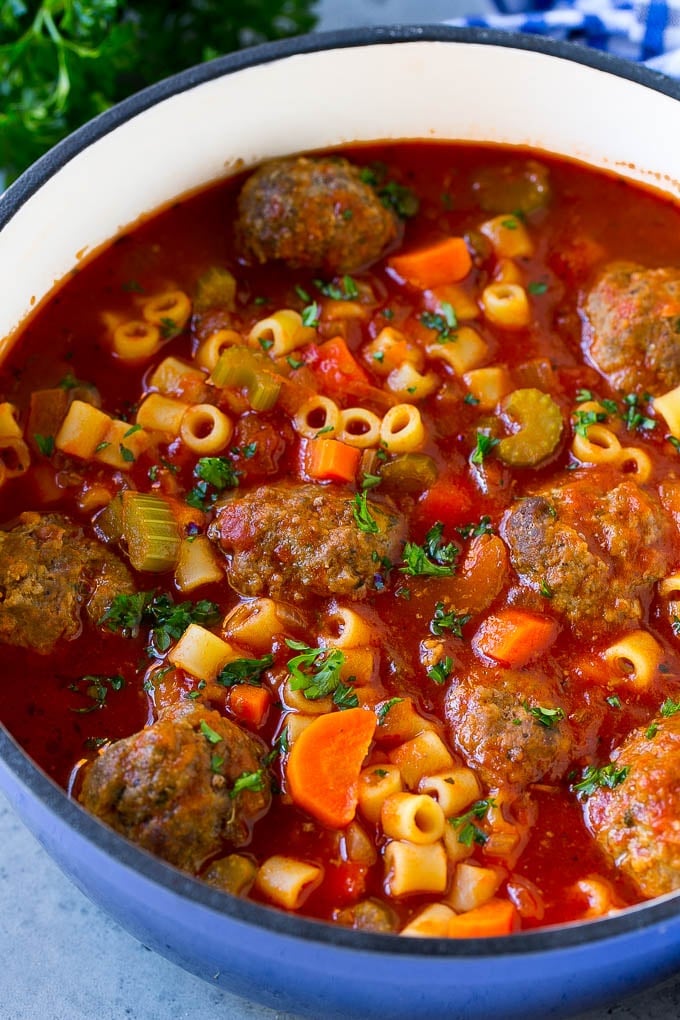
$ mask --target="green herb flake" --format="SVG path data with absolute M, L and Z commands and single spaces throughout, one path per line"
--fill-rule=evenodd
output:
M 274 341 L 270 338 L 262 337 L 258 337 L 258 343 L 262 350 L 266 352 L 270 350 L 274 343 Z
M 611 762 L 604 766 L 598 767 L 590 765 L 585 768 L 582 773 L 582 778 L 579 782 L 574 784 L 574 789 L 583 797 L 589 797 L 599 788 L 613 789 L 625 781 L 630 769 L 629 765 L 618 768 Z
M 299 285 L 295 285 L 294 289 L 296 294 L 301 301 L 305 304 L 310 304 L 312 300 L 309 294 L 303 287 Z
M 459 842 L 469 847 L 474 843 L 484 845 L 488 839 L 487 835 L 475 825 L 473 820 L 480 820 L 484 819 L 489 808 L 497 806 L 493 798 L 478 800 L 461 816 L 448 818 L 448 822 L 457 830 Z
M 321 313 L 321 306 L 316 302 L 312 302 L 304 307 L 301 313 L 302 324 L 306 327 L 309 327 L 315 329 L 318 327 Z
M 463 399 L 464 403 L 473 406 L 477 406 L 480 402 L 478 398 L 471 393 L 466 393 Z
M 450 676 L 453 666 L 453 659 L 447 656 L 438 663 L 427 670 L 427 674 L 428 678 L 438 685 L 443 685 Z
M 526 702 L 523 706 L 528 713 L 542 726 L 546 728 L 551 729 L 555 727 L 557 723 L 565 719 L 565 711 L 560 707 L 554 708 L 550 708 L 542 706 L 529 706 Z
M 471 455 L 471 462 L 477 465 L 481 465 L 485 459 L 498 444 L 500 440 L 490 436 L 486 433 L 478 430 L 476 436 L 476 445 L 474 450 Z
M 398 704 L 403 702 L 404 699 L 400 697 L 393 697 L 382 703 L 378 708 L 376 712 L 377 721 L 379 726 L 385 724 L 387 716 L 393 707 Z
M 672 716 L 679 712 L 680 712 L 680 701 L 675 701 L 670 697 L 665 699 L 660 708 L 660 712 L 663 717 L 667 718 Z
M 544 597 L 551 600 L 554 596 L 554 592 L 545 579 L 541 579 L 539 587 L 540 594 Z
M 289 366 L 294 370 L 296 370 L 304 366 L 304 361 L 298 358 L 293 355 L 288 355 L 286 359 Z
M 459 638 L 463 637 L 462 629 L 471 618 L 471 614 L 458 614 L 454 611 L 446 611 L 443 602 L 437 602 L 435 606 L 433 618 L 430 622 L 429 628 L 431 633 L 436 636 L 442 636 L 446 631 Z
M 42 435 L 37 433 L 33 436 L 36 446 L 41 454 L 46 457 L 51 457 L 55 449 L 55 441 L 53 436 L 49 435 Z
M 200 730 L 210 744 L 215 745 L 219 743 L 223 740 L 222 736 L 209 726 L 205 720 L 200 720 Z
M 222 756 L 215 754 L 211 756 L 211 764 L 210 762 L 211 771 L 215 774 L 220 774 L 223 765 L 225 760 Z
M 170 339 L 178 335 L 182 331 L 173 318 L 163 317 L 160 324 L 161 326 L 160 332 L 163 339 Z
M 129 463 L 135 463 L 135 458 L 134 453 L 127 447 L 126 447 L 122 442 L 119 446 L 119 451 L 122 458 L 124 462 Z
M 372 515 L 368 503 L 366 490 L 355 495 L 352 505 L 353 515 L 358 528 L 363 532 L 371 534 L 375 534 L 379 533 L 379 525 Z
M 332 698 L 334 704 L 341 710 L 345 710 L 351 708 L 355 708 L 359 706 L 359 699 L 353 686 L 339 683 L 334 692 Z
M 265 787 L 265 781 L 262 767 L 256 771 L 244 771 L 236 780 L 232 789 L 229 794 L 231 799 L 235 799 L 239 793 L 246 791 L 261 792 Z
M 247 684 L 253 686 L 260 686 L 262 674 L 273 665 L 274 659 L 273 655 L 268 654 L 259 659 L 242 658 L 228 663 L 221 669 L 216 678 L 218 684 L 225 687 L 230 687 L 241 684 Z
M 608 704 L 613 708 L 617 710 L 621 710 L 622 704 L 619 695 L 611 695 L 605 699 Z
M 589 428 L 598 423 L 603 423 L 608 420 L 608 416 L 603 410 L 602 412 L 593 410 L 585 411 L 576 410 L 573 414 L 574 426 L 574 432 L 582 437 L 587 438 Z
M 427 328 L 433 330 L 437 333 L 437 343 L 446 343 L 451 342 L 456 339 L 454 332 L 457 327 L 457 320 L 452 306 L 448 303 L 442 303 L 442 313 L 434 313 L 430 311 L 425 311 L 420 314 L 419 319 L 422 324 Z M 449 317 L 444 313 L 444 304 L 448 309 L 448 313 Z
M 653 739 L 657 733 L 659 729 L 659 725 L 655 723 L 650 724 L 645 732 L 646 739 Z
M 529 293 L 536 296 L 544 294 L 548 288 L 548 284 L 543 281 L 532 281 L 528 283 L 527 289 Z
M 290 638 L 286 638 L 286 644 L 292 649 L 301 653 L 287 661 L 287 667 L 291 678 L 290 682 L 292 690 L 302 690 L 305 697 L 309 700 L 317 700 L 332 694 L 341 682 L 341 671 L 345 661 L 345 654 L 340 649 L 312 648 Z

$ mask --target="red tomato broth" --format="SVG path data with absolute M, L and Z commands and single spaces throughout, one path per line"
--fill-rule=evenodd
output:
M 247 333 L 252 323 L 280 308 L 300 308 L 296 285 L 316 300 L 315 273 L 245 265 L 234 250 L 229 227 L 234 219 L 238 181 L 214 187 L 178 203 L 126 234 L 65 282 L 27 326 L 0 375 L 0 397 L 18 406 L 23 423 L 32 390 L 57 386 L 71 375 L 99 388 L 106 413 L 128 419 L 140 399 L 149 370 L 170 353 L 189 361 L 198 341 L 189 328 L 165 343 L 151 362 L 130 365 L 111 357 L 101 319 L 102 310 L 134 316 L 138 296 L 178 286 L 191 294 L 200 275 L 213 265 L 227 266 L 238 280 L 238 300 L 231 327 Z M 605 380 L 583 359 L 576 297 L 599 266 L 616 257 L 650 265 L 680 265 L 680 208 L 611 176 L 540 155 L 540 162 L 549 168 L 553 195 L 550 205 L 529 218 L 535 254 L 520 261 L 526 281 L 548 285 L 533 298 L 531 326 L 515 333 L 496 329 L 482 318 L 471 323 L 489 345 L 488 363 L 515 365 L 542 357 L 552 364 L 559 385 L 554 396 L 567 422 L 579 388 L 591 389 L 600 397 L 615 397 Z M 603 761 L 632 728 L 648 723 L 664 698 L 680 692 L 680 659 L 671 627 L 650 590 L 643 618 L 663 648 L 663 672 L 644 692 L 610 685 L 599 654 L 610 642 L 610 635 L 580 646 L 561 619 L 555 643 L 531 662 L 531 669 L 564 668 L 568 681 L 561 692 L 581 750 L 565 780 L 528 789 L 536 820 L 518 827 L 527 846 L 505 872 L 529 878 L 540 890 L 546 907 L 543 918 L 523 917 L 525 928 L 583 918 L 584 902 L 572 891 L 576 881 L 596 873 L 611 883 L 621 904 L 638 903 L 642 894 L 608 862 L 587 831 L 580 804 L 570 786 L 587 763 Z M 37 763 L 65 787 L 77 764 L 96 755 L 96 742 L 130 736 L 153 719 L 152 693 L 143 688 L 148 664 L 143 636 L 132 640 L 84 625 L 83 633 L 48 657 L 3 645 L 4 681 L 0 688 L 0 718 Z M 436 395 L 420 405 L 428 436 L 421 450 L 435 461 L 441 478 L 460 479 L 463 496 L 448 511 L 444 539 L 457 543 L 461 565 L 472 543 L 455 528 L 489 517 L 494 534 L 514 497 L 545 484 L 571 483 L 568 426 L 554 454 L 537 467 L 508 469 L 490 456 L 476 469 L 468 461 L 481 415 L 475 406 L 463 402 L 464 384 L 436 365 L 443 384 Z M 492 214 L 481 212 L 469 183 L 479 166 L 520 165 L 531 153 L 488 147 L 413 143 L 356 149 L 347 154 L 362 165 L 379 160 L 420 198 L 420 214 L 406 223 L 404 247 L 413 249 L 450 234 L 462 236 Z M 367 603 L 380 640 L 381 666 L 372 701 L 408 697 L 451 746 L 443 718 L 447 683 L 433 683 L 423 665 L 419 642 L 433 637 L 429 626 L 448 591 L 447 578 L 407 577 L 395 564 L 381 580 L 387 590 L 370 595 Z M 259 861 L 275 852 L 326 865 L 323 879 L 305 901 L 301 912 L 327 920 L 365 897 L 384 898 L 384 871 L 380 856 L 370 866 L 349 860 L 341 833 L 328 830 L 291 804 L 279 759 L 271 768 L 281 789 L 242 852 Z M 242 452 L 231 457 L 241 473 L 240 490 L 302 474 L 305 444 L 290 427 L 290 416 L 277 407 L 265 413 L 246 412 L 239 418 L 242 440 L 262 443 L 251 462 Z M 11 527 L 21 509 L 65 512 L 89 528 L 91 514 L 80 512 L 76 499 L 84 484 L 120 482 L 112 469 L 74 460 L 56 465 L 60 497 L 41 505 L 37 471 L 52 470 L 51 461 L 36 456 L 29 472 L 0 489 L 0 520 Z M 361 346 L 387 324 L 418 336 L 421 305 L 419 292 L 397 284 L 381 262 L 353 276 L 372 285 L 378 300 L 364 325 L 347 328 L 346 343 L 373 389 L 384 384 L 361 353 Z M 506 605 L 514 574 L 510 567 L 504 587 L 462 626 L 462 636 L 440 635 L 456 678 L 480 663 L 469 642 L 485 616 Z M 172 575 L 137 575 L 138 590 L 157 588 L 176 597 L 214 599 L 223 616 L 241 600 L 225 581 L 186 596 L 176 593 Z M 678 456 L 659 427 L 654 434 L 630 435 L 630 445 L 644 445 L 653 460 L 653 484 L 678 471 Z M 422 542 L 429 527 L 444 516 L 440 502 L 409 493 L 401 498 L 413 542 Z M 259 734 L 271 744 L 281 732 L 280 683 L 292 652 L 277 638 L 273 677 L 267 682 L 275 699 Z M 195 459 L 177 440 L 163 449 L 170 493 L 190 490 Z M 293 637 L 309 644 L 322 627 L 327 605 L 320 599 L 301 608 L 303 624 Z M 91 702 L 83 676 L 123 674 L 123 689 L 107 691 L 104 705 Z M 388 902 L 402 925 L 436 897 L 416 895 Z M 477 260 L 463 286 L 472 294 L 490 280 L 489 260 Z M 153 459 L 143 454 L 127 475 L 143 491 Z M 504 863 L 477 847 L 471 860 L 485 866 Z M 377 408 L 368 390 L 365 401 L 350 392 L 342 404 Z M 318 345 L 336 335 L 321 319 Z M 379 744 L 369 763 L 385 762 L 387 749 Z M 615 710 L 605 699 L 620 693 L 621 707 Z M 314 349 L 307 362 L 301 372 L 314 371 Z M 375 830 L 378 852 L 386 840 Z M 321 390 L 338 399 L 336 386 Z M 185 692 L 196 687 L 187 677 Z

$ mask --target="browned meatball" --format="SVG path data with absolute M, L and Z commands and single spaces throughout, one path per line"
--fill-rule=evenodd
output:
M 257 488 L 227 504 L 210 527 L 210 535 L 231 557 L 228 579 L 237 592 L 246 596 L 268 595 L 298 601 L 312 595 L 342 595 L 358 599 L 381 584 L 375 579 L 384 572 L 383 560 L 395 561 L 400 558 L 406 531 L 404 518 L 374 502 L 367 502 L 370 514 L 377 527 L 376 533 L 362 530 L 355 519 L 355 500 L 341 491 L 329 487 L 310 484 L 291 486 L 281 484 Z
M 680 384 L 680 269 L 666 268 L 648 269 L 634 263 L 618 262 L 607 266 L 587 296 L 584 309 L 590 330 L 586 339 L 590 356 L 595 364 L 614 387 L 620 390 L 646 390 L 658 395 Z
M 24 513 L 14 530 L 0 533 L 0 641 L 34 650 L 47 655 L 61 638 L 70 639 L 80 634 L 82 605 L 93 622 L 97 622 L 117 593 L 129 594 L 135 591 L 131 573 L 116 556 L 63 515 Z
M 634 731 L 613 755 L 615 776 L 621 769 L 629 769 L 624 778 L 612 788 L 600 787 L 587 799 L 586 814 L 589 825 L 600 845 L 622 871 L 634 880 L 645 896 L 654 897 L 680 888 L 680 715 L 668 718 L 658 717 L 654 726 Z
M 362 180 L 359 169 L 343 158 L 312 159 L 301 157 L 268 162 L 255 171 L 244 184 L 238 202 L 237 238 L 245 254 L 257 261 L 281 260 L 292 268 L 307 267 L 332 274 L 354 272 L 376 261 L 399 236 L 399 223 L 394 213 L 383 205 L 371 187 Z
M 637 625 L 642 615 L 641 593 L 663 575 L 671 563 L 673 526 L 656 496 L 644 491 L 632 480 L 618 481 L 607 473 L 591 470 L 567 485 L 519 500 L 506 515 L 501 531 L 510 551 L 512 564 L 525 585 L 537 592 L 550 592 L 550 608 L 563 614 L 578 631 Z
M 573 754 L 574 739 L 558 682 L 537 671 L 526 671 L 480 668 L 452 684 L 446 695 L 445 713 L 454 743 L 470 767 L 477 769 L 485 783 L 491 786 L 517 785 L 522 787 L 542 779 L 557 780 L 565 773 Z
M 87 809 L 129 839 L 183 869 L 196 872 L 207 858 L 222 849 L 224 841 L 238 847 L 248 841 L 252 823 L 266 811 L 271 799 L 268 777 L 262 766 L 264 744 L 218 713 L 193 704 L 177 706 L 162 713 L 157 722 L 130 737 L 107 746 L 88 768 L 79 799 Z M 245 773 L 255 775 L 249 787 L 235 793 L 234 784 Z

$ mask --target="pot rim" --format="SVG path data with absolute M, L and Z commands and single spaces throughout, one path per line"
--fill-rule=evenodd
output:
M 283 936 L 356 952 L 417 958 L 483 958 L 541 953 L 597 943 L 662 924 L 680 913 L 680 898 L 674 893 L 633 907 L 611 917 L 518 933 L 511 936 L 451 940 L 443 938 L 401 939 L 392 935 L 356 931 L 284 912 L 219 891 L 177 869 L 135 845 L 85 811 L 35 764 L 0 722 L 0 761 L 53 815 L 116 862 L 176 895 L 216 914 Z M 51 178 L 83 150 L 150 107 L 204 83 L 249 68 L 297 55 L 335 49 L 417 42 L 448 42 L 495 46 L 529 51 L 588 66 L 680 100 L 680 82 L 633 62 L 576 44 L 522 33 L 472 27 L 468 28 L 436 25 L 381 26 L 308 34 L 257 46 L 223 56 L 171 76 L 131 96 L 76 130 L 27 169 L 0 198 L 0 231 L 23 206 Z

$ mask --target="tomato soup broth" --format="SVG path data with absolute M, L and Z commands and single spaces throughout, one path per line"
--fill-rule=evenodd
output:
M 352 928 L 454 937 L 495 934 L 605 915 L 680 886 L 680 856 L 675 845 L 680 747 L 680 477 L 680 212 L 674 204 L 610 175 L 530 151 L 458 144 L 398 143 L 275 163 L 180 201 L 122 236 L 65 281 L 24 328 L 0 374 L 0 633 L 3 661 L 0 718 L 38 765 L 105 822 L 159 856 L 224 890 Z

